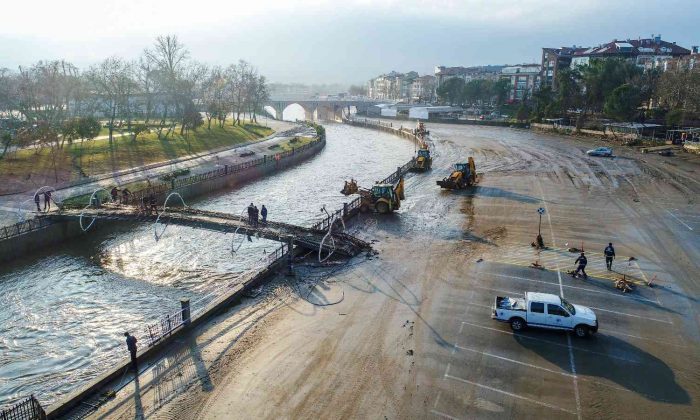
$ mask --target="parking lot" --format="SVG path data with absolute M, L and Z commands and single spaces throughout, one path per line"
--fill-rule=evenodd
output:
M 700 212 L 692 200 L 668 190 L 648 192 L 629 179 L 626 195 L 596 187 L 571 193 L 546 179 L 486 178 L 482 187 L 488 191 L 507 191 L 508 194 L 474 195 L 468 211 L 477 222 L 503 226 L 506 233 L 504 239 L 482 248 L 479 262 L 472 264 L 463 281 L 450 284 L 460 292 L 453 293 L 450 308 L 465 308 L 455 319 L 452 331 L 446 334 L 452 347 L 442 358 L 443 376 L 431 409 L 433 415 L 446 418 L 511 418 L 520 417 L 629 418 L 652 417 L 652 413 L 668 413 L 673 418 L 691 418 L 696 409 L 692 400 L 697 399 L 700 361 L 698 344 L 697 299 L 685 291 L 689 281 L 694 289 L 696 279 L 681 271 L 681 256 L 670 248 L 660 251 L 666 235 L 676 238 L 678 247 L 697 247 Z M 600 325 L 599 332 L 586 340 L 566 333 L 536 328 L 514 334 L 509 325 L 489 319 L 495 296 L 522 296 L 526 291 L 561 295 L 571 302 L 590 307 L 597 315 Z M 575 268 L 574 261 L 580 253 L 570 248 L 583 249 L 588 257 L 588 279 L 574 278 L 566 273 Z M 538 251 L 530 245 L 537 233 L 537 212 L 538 207 L 545 207 L 541 230 L 548 249 Z M 615 244 L 617 256 L 611 272 L 607 270 L 602 252 L 609 241 Z M 634 283 L 634 292 L 625 294 L 614 288 L 614 281 L 623 276 Z M 543 269 L 532 268 L 534 262 L 542 265 Z
M 365 213 L 352 223 L 352 233 L 371 241 L 376 252 L 332 269 L 332 275 L 320 282 L 299 273 L 296 280 L 280 278 L 282 284 L 293 283 L 281 308 L 265 319 L 264 328 L 253 329 L 226 356 L 225 368 L 208 371 L 206 391 L 195 388 L 160 410 L 180 418 L 383 418 L 577 418 L 581 419 L 696 418 L 700 408 L 700 336 L 697 274 L 700 270 L 700 209 L 696 201 L 700 186 L 693 174 L 698 160 L 674 161 L 672 166 L 651 156 L 641 159 L 631 150 L 616 151 L 616 159 L 586 157 L 589 142 L 512 130 L 429 124 L 436 158 L 431 171 L 406 178 L 406 197 L 398 213 L 381 217 Z M 490 319 L 495 296 L 521 296 L 526 292 L 543 292 L 564 296 L 569 302 L 590 307 L 600 320 L 598 333 L 582 339 L 565 332 L 535 329 L 514 333 L 508 324 Z M 467 156 L 474 156 L 481 176 L 477 187 L 462 191 L 443 191 L 434 184 Z M 588 255 L 587 280 L 569 276 L 581 248 Z M 602 251 L 612 241 L 617 257 L 610 272 L 605 266 Z M 531 246 L 540 228 L 538 208 L 544 208 L 540 230 L 547 249 L 537 250 Z M 633 283 L 633 292 L 623 293 L 613 285 L 621 276 Z M 297 290 L 309 290 L 306 299 L 293 299 Z

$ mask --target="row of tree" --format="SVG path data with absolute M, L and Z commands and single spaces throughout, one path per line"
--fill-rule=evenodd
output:
M 501 106 L 506 102 L 510 88 L 510 82 L 506 79 L 500 79 L 496 81 L 478 79 L 467 82 L 460 78 L 452 78 L 447 80 L 438 87 L 436 92 L 441 102 L 456 106 Z
M 647 118 L 665 116 L 667 125 L 681 125 L 683 115 L 700 112 L 700 71 L 679 68 L 663 72 L 657 69 L 645 71 L 627 60 L 605 59 L 607 60 L 593 60 L 587 65 L 569 69 L 562 69 L 557 72 L 554 89 L 546 87 L 534 92 L 521 108 L 526 108 L 525 117 L 529 114 L 536 119 L 565 116 L 576 110 L 576 126 L 580 129 L 591 115 L 600 115 L 619 121 L 645 121 Z
M 134 142 L 139 133 L 149 128 L 155 129 L 160 139 L 167 139 L 178 127 L 182 135 L 204 123 L 202 113 L 206 117 L 209 130 L 213 121 L 223 127 L 228 115 L 233 115 L 233 124 L 241 124 L 241 115 L 247 113 L 255 120 L 262 103 L 269 98 L 267 80 L 250 64 L 242 60 L 226 67 L 208 66 L 191 59 L 188 51 L 176 36 L 159 36 L 151 48 L 146 49 L 138 59 L 131 61 L 118 57 L 110 57 L 84 71 L 65 61 L 41 61 L 29 67 L 21 67 L 16 71 L 0 68 L 0 128 L 7 128 L 2 137 L 5 152 L 10 145 L 21 146 L 20 142 L 32 142 L 38 144 L 47 138 L 59 147 L 78 138 L 94 138 L 99 131 L 99 119 L 108 128 L 111 145 L 115 128 L 122 127 L 132 133 Z

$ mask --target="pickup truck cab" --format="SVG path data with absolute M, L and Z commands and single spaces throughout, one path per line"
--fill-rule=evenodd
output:
M 519 331 L 529 326 L 541 328 L 572 331 L 579 337 L 585 337 L 598 331 L 598 322 L 595 313 L 588 307 L 572 304 L 559 296 L 551 294 L 527 292 L 524 298 L 507 297 L 497 296 L 493 307 L 492 318 L 498 321 L 510 323 L 512 330 Z

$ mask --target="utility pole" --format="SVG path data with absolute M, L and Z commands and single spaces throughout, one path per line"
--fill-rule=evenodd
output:
M 540 207 L 537 211 L 539 215 L 539 219 L 538 234 L 536 239 L 536 243 L 538 248 L 544 248 L 544 244 L 543 239 L 541 235 L 541 226 L 542 216 L 545 212 L 544 208 Z

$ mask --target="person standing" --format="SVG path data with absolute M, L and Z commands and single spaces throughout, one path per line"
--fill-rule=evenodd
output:
M 267 208 L 263 204 L 262 207 L 260 211 L 260 213 L 262 217 L 262 224 L 265 225 L 266 225 L 267 213 Z
M 130 332 L 125 332 L 124 335 L 126 338 L 126 342 L 128 350 L 130 352 L 131 362 L 134 370 L 138 375 L 137 354 L 137 344 L 138 340 L 133 336 L 128 333 Z
M 127 205 L 129 201 L 129 197 L 131 194 L 131 192 L 126 188 L 125 187 L 122 191 L 122 204 Z
M 612 263 L 615 257 L 615 251 L 613 246 L 610 242 L 607 247 L 604 250 L 605 257 L 606 261 L 607 270 L 611 271 L 612 269 Z
M 259 210 L 256 205 L 255 207 L 254 205 L 253 212 L 253 217 L 254 227 L 257 228 L 258 226 L 259 214 Z
M 51 191 L 46 191 L 44 194 L 44 211 L 50 211 L 51 207 L 51 199 L 52 195 Z
M 38 193 L 36 193 L 34 197 L 34 201 L 35 203 L 37 208 L 37 212 L 41 212 L 40 203 L 40 194 Z
M 254 206 L 251 202 L 247 209 L 248 215 L 248 224 L 252 226 L 253 224 Z
M 579 271 L 583 274 L 584 278 L 587 278 L 587 275 L 585 271 L 585 268 L 587 264 L 587 259 L 583 251 L 580 255 L 575 261 L 575 264 L 579 264 L 576 270 L 574 271 L 574 275 L 578 275 Z
M 119 193 L 119 191 L 117 187 L 116 186 L 112 188 L 110 193 L 112 198 L 112 202 L 116 203 L 118 199 Z

